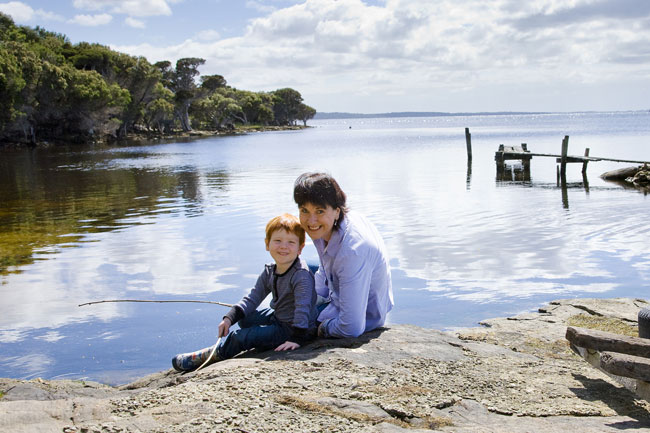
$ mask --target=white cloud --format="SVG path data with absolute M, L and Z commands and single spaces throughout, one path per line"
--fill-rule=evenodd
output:
M 259 1 L 249 0 L 245 4 L 247 8 L 255 10 L 259 12 L 265 13 L 269 13 L 275 11 L 276 7 L 269 5 Z
M 53 21 L 64 21 L 63 17 L 55 13 L 46 11 L 42 9 L 35 10 L 25 3 L 19 2 L 9 2 L 7 3 L 0 3 L 0 12 L 10 15 L 15 22 L 22 23 L 38 19 L 38 20 Z
M 146 26 L 144 22 L 140 20 L 135 19 L 131 17 L 127 17 L 124 21 L 128 26 L 135 28 L 145 28 Z
M 211 41 L 218 40 L 220 36 L 219 32 L 218 32 L 214 30 L 206 30 L 199 32 L 196 34 L 196 38 L 203 41 Z
M 112 13 L 121 14 L 126 14 L 130 16 L 148 16 L 171 15 L 172 13 L 167 0 L 74 0 L 73 4 L 75 8 L 85 10 L 96 11 L 107 10 Z M 172 1 L 170 3 L 176 3 Z
M 0 3 L 0 11 L 11 16 L 15 20 L 13 21 L 22 22 L 29 21 L 34 16 L 35 12 L 30 6 L 24 3 L 20 2 L 9 2 L 7 3 Z
M 67 22 L 79 25 L 92 27 L 97 26 L 106 25 L 112 21 L 112 16 L 108 14 L 99 14 L 95 15 L 77 15 L 72 19 Z
M 434 105 L 469 104 L 464 110 L 545 109 L 542 104 L 557 104 L 557 96 L 547 90 L 554 87 L 556 94 L 566 94 L 565 89 L 584 89 L 585 95 L 594 94 L 590 86 L 620 86 L 621 75 L 640 84 L 650 77 L 650 57 L 646 49 L 650 36 L 650 8 L 632 0 L 625 0 L 623 6 L 633 8 L 635 13 L 606 14 L 616 5 L 610 0 L 595 3 L 589 0 L 517 2 L 510 0 L 485 2 L 481 0 L 424 2 L 420 0 L 388 0 L 381 6 L 369 5 L 360 0 L 307 0 L 301 3 L 275 10 L 263 17 L 252 20 L 242 36 L 215 42 L 205 39 L 199 34 L 193 39 L 166 47 L 142 47 L 148 52 L 138 52 L 139 47 L 114 47 L 136 54 L 156 53 L 156 60 L 192 56 L 206 58 L 205 73 L 221 73 L 235 86 L 255 90 L 269 90 L 285 84 L 308 91 L 321 111 L 347 108 L 322 105 L 325 99 L 342 104 L 365 100 L 371 95 L 382 95 L 393 109 L 435 109 Z M 501 106 L 495 105 L 495 95 L 503 94 L 505 88 L 511 93 L 496 100 Z M 484 106 L 476 106 L 477 96 L 482 93 Z M 634 94 L 630 83 L 628 93 Z M 397 108 L 395 101 L 405 105 Z
M 54 21 L 65 21 L 65 17 L 62 16 L 53 12 L 43 11 L 45 10 L 39 9 L 35 11 L 35 15 L 39 20 Z

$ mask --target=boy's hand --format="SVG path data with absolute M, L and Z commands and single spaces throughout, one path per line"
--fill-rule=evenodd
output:
M 295 343 L 290 341 L 286 341 L 286 342 L 278 346 L 275 350 L 275 351 L 279 351 L 294 350 L 299 348 L 301 346 L 297 343 Z
M 220 323 L 218 326 L 218 337 L 223 337 L 227 335 L 228 335 L 230 326 L 232 325 L 230 319 L 226 318 L 224 318 Z

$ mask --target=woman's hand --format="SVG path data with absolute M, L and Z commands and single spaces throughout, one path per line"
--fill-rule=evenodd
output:
M 276 351 L 281 351 L 294 350 L 299 348 L 301 346 L 297 343 L 295 343 L 290 341 L 286 341 L 286 342 L 278 346 L 275 350 Z
M 232 325 L 230 319 L 226 318 L 224 318 L 220 323 L 218 326 L 218 337 L 223 337 L 228 335 L 230 326 Z

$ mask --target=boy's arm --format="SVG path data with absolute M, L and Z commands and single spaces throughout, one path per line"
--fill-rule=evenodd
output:
M 241 299 L 240 302 L 233 306 L 230 310 L 224 317 L 230 319 L 231 325 L 242 319 L 244 317 L 252 312 L 257 308 L 270 292 L 270 288 L 265 284 L 268 279 L 268 268 L 265 269 L 258 278 L 255 285 L 248 294 Z
M 289 340 L 302 345 L 309 340 L 309 335 L 310 315 L 316 299 L 314 284 L 314 278 L 310 272 L 306 270 L 300 270 L 293 275 L 291 282 L 292 289 L 294 296 L 294 315 L 292 325 L 292 334 Z

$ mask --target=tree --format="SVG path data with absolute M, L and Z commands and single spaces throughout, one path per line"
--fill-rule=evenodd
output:
M 243 114 L 242 109 L 235 99 L 225 95 L 223 91 L 217 91 L 208 97 L 198 100 L 192 107 L 192 113 L 194 118 L 209 129 L 215 128 L 219 129 L 232 124 L 237 120 L 243 123 Z
M 4 130 L 10 124 L 15 121 L 19 113 L 18 107 L 20 103 L 21 92 L 25 88 L 26 84 L 20 62 L 13 52 L 7 49 L 4 45 L 0 45 L 0 131 Z
M 184 58 L 178 60 L 176 64 L 176 68 L 171 81 L 172 90 L 175 94 L 176 115 L 184 132 L 192 130 L 189 114 L 189 108 L 192 102 L 198 97 L 197 86 L 194 78 L 199 75 L 198 67 L 206 62 L 200 58 Z
M 133 130 L 137 122 L 141 121 L 144 115 L 147 105 L 151 102 L 159 98 L 158 86 L 162 77 L 161 71 L 153 65 L 152 65 L 143 57 L 136 57 L 123 54 L 118 54 L 114 59 L 115 82 L 121 87 L 129 91 L 130 95 L 130 102 L 125 108 L 121 115 L 122 124 L 119 131 L 119 137 L 125 137 L 128 131 Z
M 315 116 L 316 112 L 317 111 L 313 108 L 305 104 L 301 103 L 298 108 L 297 119 L 302 120 L 305 127 L 306 125 L 307 127 L 307 121 Z
M 284 88 L 272 92 L 274 103 L 274 113 L 276 124 L 281 125 L 287 125 L 294 124 L 298 116 L 299 107 L 303 100 L 299 92 L 290 88 Z
M 162 85 L 162 83 L 157 83 L 154 90 L 154 99 L 147 103 L 145 107 L 143 117 L 147 127 L 155 129 L 160 133 L 162 133 L 166 130 L 168 130 L 173 122 L 174 110 L 174 97 L 173 93 Z
M 220 75 L 209 75 L 201 77 L 201 88 L 208 91 L 210 93 L 212 93 L 218 89 L 226 87 L 227 83 L 224 77 Z
M 108 84 L 97 71 L 92 71 L 72 69 L 69 73 L 69 82 L 70 90 L 66 95 L 66 105 L 68 109 L 66 120 L 71 125 L 69 129 L 79 133 L 93 135 L 97 134 L 106 135 L 113 133 L 117 130 L 121 122 L 118 115 L 131 101 L 130 93 L 116 84 Z
M 274 118 L 273 111 L 273 99 L 269 94 L 249 91 L 233 90 L 232 96 L 242 108 L 243 119 L 245 124 L 251 123 L 260 124 L 268 124 L 272 122 Z

